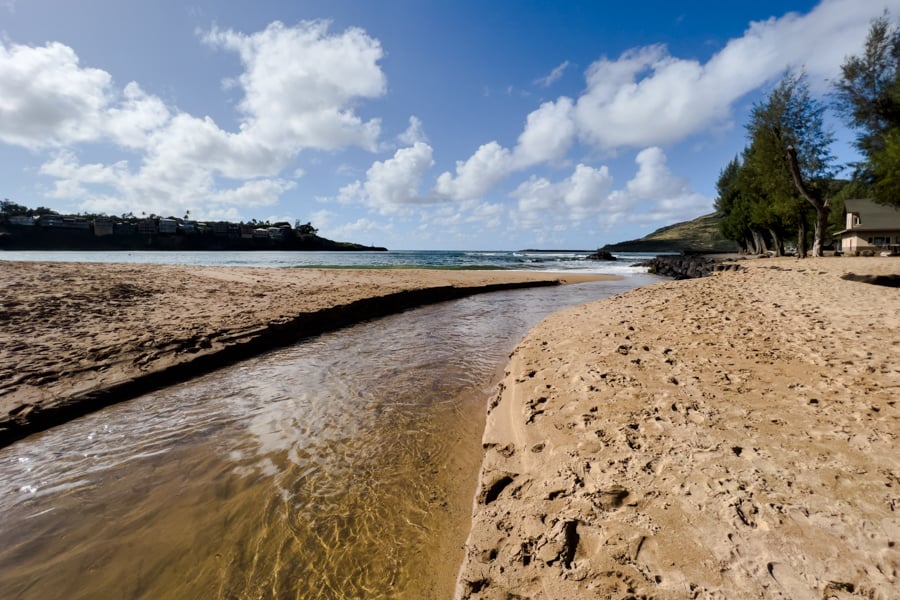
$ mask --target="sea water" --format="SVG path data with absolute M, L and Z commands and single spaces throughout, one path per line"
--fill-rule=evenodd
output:
M 562 251 L 398 251 L 381 252 L 369 251 L 352 252 L 258 251 L 204 251 L 190 252 L 170 251 L 0 251 L 0 260 L 23 261 L 109 262 L 211 266 L 307 268 L 321 267 L 330 268 L 423 268 L 446 269 L 499 269 L 541 271 L 570 271 L 615 274 L 631 274 L 646 271 L 637 264 L 656 256 L 649 254 L 623 253 L 614 255 L 619 260 L 613 261 L 587 260 L 588 252 Z

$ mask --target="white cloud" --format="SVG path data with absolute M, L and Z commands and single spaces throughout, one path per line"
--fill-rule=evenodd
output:
M 556 67 L 547 75 L 536 80 L 534 83 L 547 87 L 562 77 L 563 74 L 570 64 L 568 60 L 566 60 Z
M 509 150 L 492 141 L 479 147 L 477 151 L 466 161 L 457 161 L 455 177 L 448 172 L 442 173 L 437 180 L 435 190 L 439 195 L 456 200 L 462 200 L 479 198 L 497 183 L 508 175 L 513 169 L 513 158 Z
M 238 106 L 241 118 L 238 131 L 225 131 L 209 117 L 197 117 L 169 108 L 159 97 L 146 93 L 136 81 L 116 90 L 109 72 L 81 66 L 74 50 L 57 42 L 38 47 L 0 44 L 0 141 L 38 151 L 56 149 L 40 172 L 55 179 L 51 196 L 81 203 L 82 208 L 111 212 L 151 209 L 155 212 L 179 212 L 188 206 L 196 216 L 221 210 L 223 204 L 248 206 L 269 205 L 293 185 L 278 176 L 302 149 L 331 149 L 351 145 L 375 149 L 381 125 L 377 119 L 365 121 L 353 112 L 357 100 L 384 95 L 387 83 L 378 63 L 383 54 L 379 42 L 356 28 L 332 35 L 326 22 L 316 21 L 289 27 L 277 22 L 252 35 L 213 29 L 201 37 L 211 47 L 237 51 L 245 70 L 234 81 L 244 93 Z M 80 164 L 72 148 L 84 142 L 107 143 L 139 153 L 134 163 Z
M 414 116 L 410 116 L 409 121 L 409 127 L 398 137 L 399 141 L 407 146 L 411 146 L 418 142 L 428 142 L 428 139 L 424 132 L 424 129 L 421 120 Z
M 532 176 L 518 186 L 511 196 L 518 200 L 513 217 L 518 227 L 536 232 L 541 235 L 593 223 L 604 224 L 608 227 L 622 222 L 645 223 L 690 219 L 711 210 L 711 200 L 691 190 L 689 182 L 672 174 L 666 163 L 665 153 L 657 146 L 642 150 L 636 157 L 637 171 L 622 189 L 612 190 L 613 181 L 607 166 L 595 167 L 579 164 L 569 177 L 555 183 L 545 178 Z
M 356 145 L 375 150 L 381 123 L 377 120 L 364 121 L 352 111 L 351 102 L 357 98 L 376 98 L 386 93 L 386 79 L 377 62 L 384 56 L 380 43 L 360 29 L 351 28 L 338 35 L 330 35 L 326 21 L 308 21 L 291 28 L 280 22 L 271 23 L 265 30 L 249 35 L 229 30 L 212 29 L 203 36 L 203 41 L 214 47 L 237 51 L 244 66 L 244 72 L 237 78 L 245 94 L 239 105 L 246 118 L 241 130 L 274 145 L 295 151 L 305 148 L 335 148 L 348 145 Z
M 371 243 L 378 246 L 377 240 L 383 239 L 388 236 L 392 230 L 392 226 L 388 223 L 379 223 L 367 218 L 360 218 L 356 220 L 342 225 L 332 226 L 326 230 L 324 227 L 320 228 L 320 234 L 331 239 L 342 240 L 363 240 L 359 243 Z M 371 240 L 367 240 L 363 234 L 378 234 Z M 317 223 L 313 221 L 314 226 L 319 227 Z
M 397 150 L 392 158 L 382 161 L 375 161 L 366 173 L 366 180 L 362 182 L 358 180 L 340 189 L 338 199 L 341 203 L 361 202 L 377 210 L 383 214 L 394 214 L 405 212 L 410 204 L 422 203 L 426 201 L 419 192 L 419 186 L 424 175 L 434 164 L 431 146 L 423 142 L 416 142 L 413 146 Z
M 658 147 L 652 147 L 642 150 L 635 159 L 638 166 L 638 171 L 622 190 L 617 190 L 609 196 L 607 210 L 608 224 L 623 221 L 642 223 L 690 219 L 712 209 L 712 201 L 701 194 L 692 191 L 687 180 L 674 175 L 668 167 L 665 153 Z
M 570 147 L 575 133 L 575 125 L 572 119 L 573 104 L 571 99 L 562 97 L 554 102 L 547 102 L 528 115 L 524 131 L 520 136 L 514 152 L 514 162 L 520 169 L 541 163 L 560 159 Z
M 743 36 L 732 40 L 706 63 L 672 57 L 663 45 L 628 50 L 616 60 L 601 59 L 592 64 L 586 72 L 587 90 L 577 101 L 574 114 L 580 137 L 596 147 L 608 150 L 624 146 L 639 147 L 677 142 L 729 120 L 733 104 L 748 93 L 780 77 L 787 67 L 804 67 L 815 85 L 824 91 L 826 80 L 837 76 L 844 56 L 859 52 L 872 18 L 880 14 L 884 6 L 850 0 L 825 0 L 807 15 L 791 14 L 751 24 Z M 888 0 L 887 4 L 900 6 L 900 0 Z
M 778 79 L 789 66 L 805 67 L 811 78 L 821 87 L 836 74 L 844 56 L 859 52 L 872 18 L 878 16 L 884 7 L 872 5 L 861 6 L 857 0 L 825 0 L 807 15 L 791 14 L 751 24 L 742 37 L 732 40 L 706 63 L 671 56 L 665 46 L 659 45 L 630 49 L 614 60 L 602 58 L 586 69 L 586 91 L 575 100 L 562 96 L 530 113 L 515 148 L 511 151 L 494 141 L 484 144 L 467 161 L 458 161 L 455 174 L 443 172 L 437 181 L 436 192 L 457 200 L 481 197 L 511 173 L 543 163 L 558 161 L 565 156 L 575 138 L 607 153 L 625 147 L 636 148 L 680 142 L 689 136 L 730 126 L 733 104 L 750 92 Z M 900 7 L 900 0 L 887 0 L 888 5 Z M 546 80 L 569 65 L 563 63 Z
M 112 99 L 111 75 L 99 69 L 82 68 L 74 51 L 61 43 L 49 43 L 39 48 L 13 44 L 8 47 L 0 40 L 0 135 L 3 142 L 35 149 L 95 140 L 101 135 L 104 111 Z
M 577 223 L 595 216 L 603 207 L 608 197 L 612 183 L 612 179 L 606 166 L 595 168 L 582 164 L 578 164 L 570 177 L 554 184 L 547 179 L 533 176 L 518 186 L 511 195 L 517 199 L 517 210 L 515 216 L 518 223 L 524 227 L 541 229 L 552 223 L 562 221 Z

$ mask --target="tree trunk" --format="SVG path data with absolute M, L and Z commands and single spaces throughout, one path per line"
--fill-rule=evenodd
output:
M 807 240 L 807 228 L 805 215 L 801 215 L 798 228 L 797 248 L 798 258 L 806 258 L 808 253 Z
M 812 255 L 815 257 L 823 256 L 824 237 L 827 231 L 829 216 L 829 204 L 828 199 L 821 198 L 818 194 L 814 194 L 808 189 L 803 181 L 798 162 L 795 148 L 792 146 L 788 146 L 787 151 L 791 175 L 795 186 L 803 198 L 804 198 L 816 209 L 816 219 L 814 231 L 814 238 L 812 250 Z
M 826 206 L 823 210 L 817 209 L 816 219 L 814 231 L 814 239 L 812 251 L 812 256 L 824 256 L 824 240 L 829 224 L 829 212 Z
M 755 254 L 763 254 L 767 253 L 766 241 L 764 235 L 759 231 L 755 229 L 751 230 L 754 242 Z
M 770 235 L 772 236 L 773 244 L 773 248 L 776 256 L 780 257 L 784 256 L 784 246 L 783 241 L 776 230 L 773 228 L 769 228 Z

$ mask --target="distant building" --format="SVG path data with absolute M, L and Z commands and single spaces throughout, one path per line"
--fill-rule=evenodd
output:
M 836 233 L 840 238 L 840 250 L 846 254 L 885 253 L 900 254 L 900 210 L 895 207 L 879 204 L 869 199 L 850 199 L 845 201 L 844 211 L 845 221 L 845 229 Z
M 137 225 L 133 223 L 121 222 L 116 222 L 113 227 L 114 235 L 119 236 L 131 236 L 136 234 L 138 230 Z
M 63 227 L 63 217 L 59 215 L 42 215 L 38 217 L 38 224 L 42 227 Z
M 114 228 L 113 223 L 110 219 L 96 218 L 93 222 L 94 235 L 98 237 L 106 236 L 110 236 L 114 234 Z
M 35 218 L 31 216 L 21 215 L 16 215 L 8 217 L 8 221 L 10 225 L 23 226 L 35 226 Z
M 158 230 L 160 234 L 175 234 L 177 231 L 177 222 L 175 219 L 171 219 L 161 218 L 158 223 Z
M 151 219 L 140 219 L 137 224 L 137 230 L 139 234 L 154 234 L 158 233 L 158 229 L 155 220 Z

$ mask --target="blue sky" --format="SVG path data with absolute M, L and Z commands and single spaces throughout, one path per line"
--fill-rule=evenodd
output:
M 825 94 L 844 57 L 860 51 L 871 19 L 887 10 L 900 15 L 900 0 L 858 0 L 722 2 L 380 1 L 258 1 L 0 0 L 0 196 L 31 206 L 43 205 L 60 211 L 184 215 L 200 219 L 312 221 L 326 237 L 400 249 L 590 248 L 643 235 L 658 227 L 711 212 L 719 170 L 744 147 L 747 114 L 789 67 L 805 68 L 815 93 Z M 848 133 L 834 120 L 839 139 L 833 151 L 843 161 L 855 160 Z

